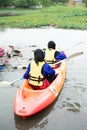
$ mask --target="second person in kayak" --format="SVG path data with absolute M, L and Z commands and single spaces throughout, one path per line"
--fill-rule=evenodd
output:
M 61 52 L 56 50 L 56 45 L 54 41 L 49 41 L 48 44 L 48 49 L 46 49 L 45 54 L 45 60 L 51 67 L 55 68 L 55 63 L 66 58 L 66 56 L 64 52 L 62 50 Z M 58 68 L 58 65 L 57 66 Z
M 55 70 L 52 69 L 51 66 L 44 61 L 44 52 L 40 49 L 36 49 L 34 52 L 34 60 L 29 64 L 25 73 L 23 76 L 23 77 L 29 81 L 29 83 L 33 89 L 38 90 L 43 89 L 48 87 L 51 81 L 52 82 L 55 78 Z M 46 79 L 49 77 L 50 77 L 50 82 Z

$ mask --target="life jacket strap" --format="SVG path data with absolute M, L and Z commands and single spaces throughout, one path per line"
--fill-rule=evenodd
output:
M 49 64 L 53 64 L 57 62 L 53 60 L 54 61 L 47 60 L 45 61 Z
M 30 75 L 29 78 L 29 79 L 33 81 L 37 81 L 39 83 L 44 80 L 44 78 L 40 78 L 40 75 L 39 77 L 35 77 Z

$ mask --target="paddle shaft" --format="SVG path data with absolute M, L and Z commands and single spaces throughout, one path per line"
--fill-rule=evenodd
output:
M 79 45 L 83 43 L 84 42 L 79 42 L 66 49 L 63 50 L 66 51 L 72 49 L 74 47 Z
M 10 84 L 12 84 L 23 79 L 23 77 L 22 77 L 20 78 L 19 78 L 10 82 Z

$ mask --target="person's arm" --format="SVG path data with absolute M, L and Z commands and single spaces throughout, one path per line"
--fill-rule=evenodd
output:
M 45 63 L 43 67 L 43 69 L 42 73 L 44 76 L 51 75 L 55 75 L 55 71 L 52 67 L 51 68 L 49 64 Z
M 55 59 L 58 60 L 62 60 L 66 58 L 66 56 L 64 52 L 62 50 L 61 52 L 57 51 L 55 53 Z
M 29 78 L 30 67 L 30 64 L 29 64 L 26 71 L 23 76 L 26 80 L 27 79 Z

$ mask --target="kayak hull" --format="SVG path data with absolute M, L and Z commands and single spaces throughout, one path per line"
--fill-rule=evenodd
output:
M 61 66 L 57 69 L 55 70 L 58 72 L 58 76 L 56 78 L 46 89 L 40 90 L 33 90 L 31 87 L 30 85 L 29 87 L 28 80 L 25 80 L 24 82 L 18 89 L 14 99 L 14 113 L 19 116 L 26 117 L 33 115 L 41 111 L 50 105 L 57 97 L 60 93 L 62 89 L 65 79 L 66 75 L 66 63 L 65 60 L 62 64 L 61 62 Z

